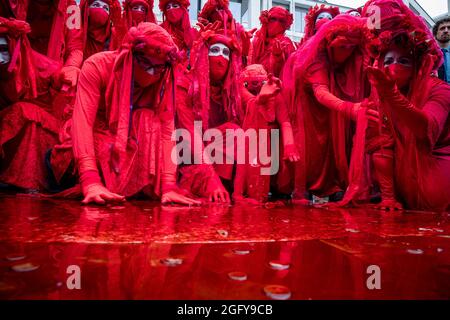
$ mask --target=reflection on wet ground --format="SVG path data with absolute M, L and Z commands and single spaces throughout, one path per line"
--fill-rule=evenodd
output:
M 0 299 L 437 299 L 450 299 L 450 214 L 417 212 L 385 213 L 368 209 L 326 209 L 296 206 L 289 206 L 269 209 L 246 206 L 214 206 L 206 208 L 188 208 L 162 207 L 156 202 L 136 201 L 104 207 L 83 207 L 77 202 L 4 195 L 0 197 Z M 72 279 L 68 266 L 79 266 L 81 290 L 70 290 L 67 285 Z M 381 289 L 368 289 L 375 279 L 372 266 L 379 266 Z

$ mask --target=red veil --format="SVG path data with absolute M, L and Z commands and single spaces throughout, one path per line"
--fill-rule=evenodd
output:
M 305 192 L 309 190 L 319 196 L 326 196 L 346 189 L 349 183 L 349 166 L 352 149 L 352 138 L 354 131 L 350 119 L 341 112 L 331 110 L 320 104 L 315 97 L 312 87 L 315 84 L 324 84 L 328 86 L 331 93 L 343 100 L 351 102 L 361 102 L 364 98 L 365 93 L 364 60 L 365 55 L 363 41 L 365 32 L 363 20 L 349 15 L 341 15 L 328 22 L 308 41 L 299 50 L 295 56 L 294 67 L 291 71 L 285 68 L 284 74 L 286 95 L 289 99 L 288 108 L 293 124 L 296 142 L 299 147 L 300 155 L 300 160 L 296 166 L 296 196 L 302 197 Z M 329 44 L 338 37 L 345 37 L 347 42 L 357 46 L 352 55 L 338 70 L 329 59 Z M 353 143 L 361 148 L 364 152 L 364 143 Z M 365 130 L 363 121 L 362 126 L 356 130 L 361 132 Z

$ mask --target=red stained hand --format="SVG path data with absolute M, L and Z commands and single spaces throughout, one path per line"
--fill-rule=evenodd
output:
M 88 186 L 85 195 L 85 199 L 81 202 L 85 205 L 92 203 L 102 205 L 106 204 L 108 202 L 121 202 L 125 201 L 125 197 L 111 192 L 101 184 L 95 184 Z
M 175 203 L 177 204 L 193 206 L 200 205 L 203 203 L 199 200 L 195 200 L 182 194 L 175 191 L 170 191 L 165 193 L 164 193 L 161 199 L 161 203 L 164 205 L 165 204 Z

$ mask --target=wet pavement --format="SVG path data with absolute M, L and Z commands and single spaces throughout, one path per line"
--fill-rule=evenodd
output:
M 273 299 L 450 299 L 450 213 L 405 212 L 385 213 L 369 209 L 329 209 L 295 206 L 260 208 L 252 206 L 216 206 L 197 208 L 161 207 L 157 202 L 135 201 L 103 207 L 82 207 L 79 202 L 4 195 L 0 195 L 0 299 Z M 73 266 L 79 270 L 81 289 L 70 289 L 73 279 Z

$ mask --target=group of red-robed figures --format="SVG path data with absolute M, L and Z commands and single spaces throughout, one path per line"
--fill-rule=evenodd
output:
M 399 0 L 371 0 L 361 9 L 340 13 L 338 8 L 322 5 L 311 8 L 306 18 L 305 36 L 299 44 L 293 43 L 285 34 L 294 21 L 291 13 L 279 6 L 260 13 L 260 30 L 247 31 L 232 17 L 228 0 L 208 0 L 198 16 L 198 27 L 192 27 L 188 12 L 189 0 L 159 0 L 164 22 L 157 26 L 153 8 L 153 0 L 124 0 L 121 6 L 117 0 L 84 0 L 78 5 L 72 0 L 0 0 L 0 182 L 3 187 L 67 197 L 84 197 L 83 203 L 107 203 L 137 197 L 159 199 L 164 203 L 199 204 L 203 201 L 264 203 L 277 196 L 288 194 L 295 204 L 311 204 L 311 198 L 328 200 L 337 206 L 375 203 L 376 208 L 444 211 L 450 208 L 450 87 L 435 76 L 442 61 L 442 53 L 424 22 Z M 246 164 L 176 164 L 171 157 L 176 143 L 172 137 L 175 129 L 186 129 L 193 141 L 198 133 L 194 125 L 198 120 L 205 129 L 215 129 L 227 136 L 236 129 L 279 129 L 281 134 L 280 167 L 276 175 L 264 176 L 258 159 L 247 159 Z M 203 148 L 211 147 L 205 142 L 201 148 L 190 148 L 190 157 L 203 157 Z M 227 146 L 214 141 L 216 149 L 227 155 Z M 185 141 L 190 147 L 196 142 Z

